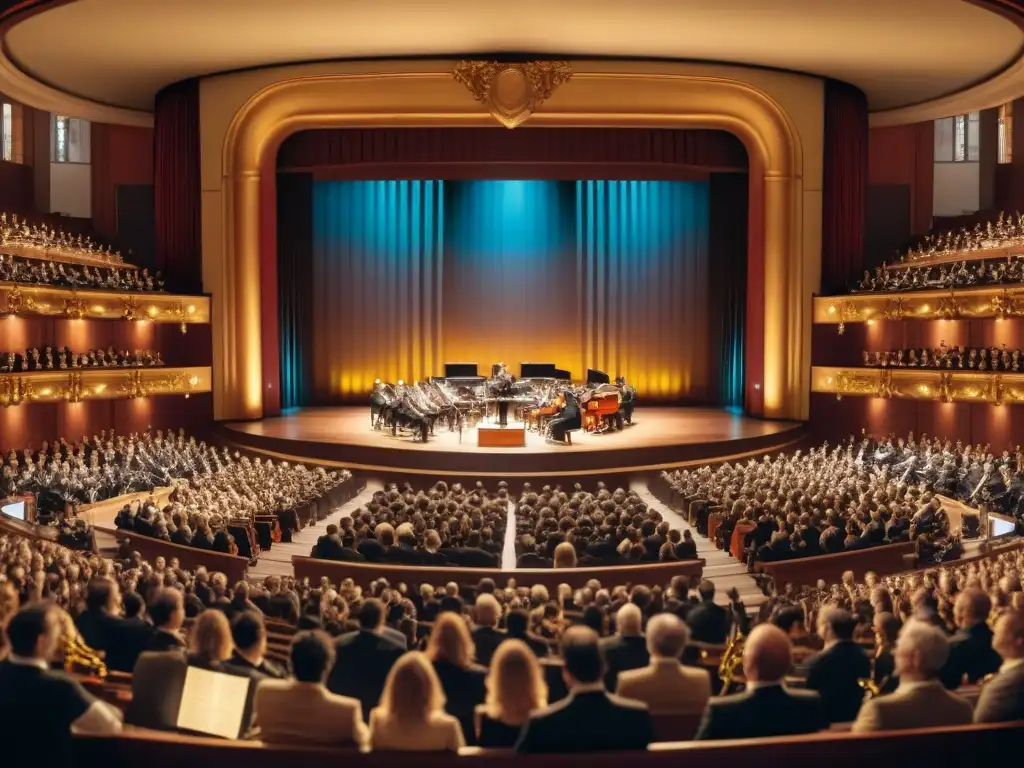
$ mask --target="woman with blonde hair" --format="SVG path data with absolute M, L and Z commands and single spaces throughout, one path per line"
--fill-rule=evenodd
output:
M 373 750 L 438 751 L 456 751 L 465 745 L 462 730 L 458 720 L 444 711 L 445 697 L 438 677 L 426 655 L 420 652 L 410 652 L 403 655 L 393 666 L 386 679 L 379 706 L 370 712 L 370 744 Z
M 446 699 L 446 711 L 458 719 L 467 742 L 475 744 L 474 714 L 475 708 L 483 703 L 486 691 L 486 669 L 474 663 L 475 646 L 466 621 L 461 615 L 450 612 L 442 612 L 435 620 L 426 649 L 426 654 L 441 683 Z
M 553 555 L 553 568 L 557 569 L 564 568 L 575 568 L 577 565 L 577 558 L 574 546 L 568 542 L 562 542 L 556 546 Z
M 499 748 L 509 748 L 514 747 L 523 726 L 532 713 L 547 706 L 548 691 L 540 665 L 535 655 L 525 643 L 516 639 L 508 639 L 499 646 L 494 656 L 486 679 L 487 691 L 485 704 L 477 708 L 478 738 L 480 747 Z
M 188 665 L 219 671 L 224 663 L 232 656 L 233 644 L 229 623 L 224 613 L 214 609 L 207 609 L 198 616 L 191 632 L 189 646 Z

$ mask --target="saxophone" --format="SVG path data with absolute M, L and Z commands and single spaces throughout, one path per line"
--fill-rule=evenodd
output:
M 882 691 L 889 681 L 889 676 L 881 681 L 876 681 L 875 678 L 877 660 L 887 649 L 884 639 L 876 629 L 875 634 L 876 643 L 875 652 L 871 658 L 870 670 L 870 674 L 868 678 L 859 679 L 858 683 L 865 692 L 865 701 L 879 697 Z
M 85 643 L 78 632 L 69 614 L 62 611 L 63 659 L 63 665 L 66 672 L 76 674 L 93 676 L 101 678 L 107 677 L 107 667 L 98 654 Z
M 722 685 L 719 695 L 726 695 L 732 687 L 737 671 L 741 668 L 745 639 L 744 635 L 739 631 L 731 638 L 722 656 L 719 666 L 719 675 Z

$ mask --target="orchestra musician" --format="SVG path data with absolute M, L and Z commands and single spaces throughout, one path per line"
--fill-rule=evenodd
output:
M 509 400 L 513 395 L 513 386 L 515 379 L 508 371 L 504 363 L 500 362 L 492 366 L 492 376 L 490 384 L 491 394 L 497 398 L 497 405 L 499 421 L 499 426 L 504 427 L 508 425 L 508 414 Z
M 620 420 L 628 425 L 632 425 L 632 416 L 636 403 L 636 391 L 626 380 L 624 376 L 620 376 L 616 378 L 616 384 L 621 391 L 620 412 Z M 620 422 L 619 426 L 620 430 L 622 426 Z

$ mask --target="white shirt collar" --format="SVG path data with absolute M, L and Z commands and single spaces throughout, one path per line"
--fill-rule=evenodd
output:
M 41 670 L 48 670 L 49 666 L 44 660 L 30 657 L 22 657 L 12 653 L 8 655 L 8 659 L 12 664 L 20 666 L 28 666 L 35 667 Z
M 1024 664 L 1024 657 L 1013 659 L 1011 659 L 1004 661 L 999 670 L 1000 673 L 1006 672 L 1016 668 Z
M 602 692 L 606 691 L 603 681 L 595 681 L 597 682 L 582 684 L 582 683 L 574 685 L 571 690 L 571 694 L 590 693 L 601 691 Z

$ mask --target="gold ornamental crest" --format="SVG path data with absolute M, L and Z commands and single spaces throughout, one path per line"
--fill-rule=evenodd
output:
M 572 68 L 567 61 L 533 61 L 522 63 L 506 63 L 494 61 L 460 61 L 452 72 L 455 80 L 466 86 L 476 100 L 484 104 L 495 118 L 507 128 L 515 128 L 529 118 L 556 89 L 572 77 Z

